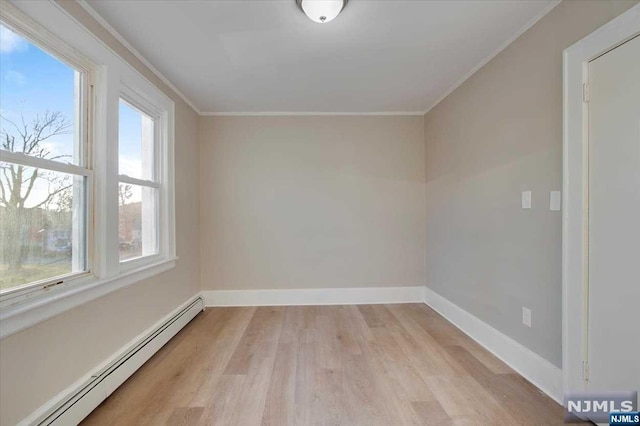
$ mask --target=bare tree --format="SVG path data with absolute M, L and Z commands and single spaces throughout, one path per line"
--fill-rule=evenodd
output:
M 120 207 L 124 207 L 129 199 L 133 196 L 132 190 L 132 186 L 128 184 L 120 184 L 119 187 L 119 205 Z
M 134 213 L 132 210 L 132 206 L 129 202 L 133 195 L 133 189 L 132 185 L 120 183 L 118 195 L 119 197 L 119 237 L 122 250 L 123 246 L 127 247 L 129 243 L 130 235 L 132 227 Z
M 3 238 L 3 245 L 5 257 L 11 271 L 21 270 L 29 248 L 21 243 L 25 214 L 28 209 L 37 209 L 50 204 L 56 197 L 61 195 L 72 186 L 68 175 L 61 178 L 59 174 L 36 168 L 4 162 L 0 164 L 0 207 L 4 209 Z M 38 114 L 28 123 L 22 115 L 20 123 L 9 120 L 5 116 L 0 116 L 3 125 L 0 131 L 0 149 L 8 151 L 22 153 L 30 156 L 57 161 L 69 155 L 53 155 L 44 142 L 58 135 L 70 134 L 72 130 L 72 124 L 62 113 L 47 111 L 43 114 Z M 33 195 L 33 189 L 39 179 L 46 182 L 47 192 L 43 199 L 37 201 L 29 200 Z

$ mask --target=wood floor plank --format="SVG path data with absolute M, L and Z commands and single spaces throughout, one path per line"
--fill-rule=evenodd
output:
M 441 426 L 450 424 L 451 420 L 447 413 L 437 401 L 417 401 L 412 403 L 412 407 L 419 417 L 421 424 L 428 426 Z
M 308 334 L 308 329 L 300 330 L 296 359 L 295 391 L 294 395 L 295 415 L 295 424 L 312 425 L 314 421 L 322 417 L 322 411 L 319 405 L 319 399 L 317 396 L 319 392 L 319 386 L 316 378 L 318 373 L 319 368 L 317 364 L 317 351 L 315 351 L 315 343 L 313 340 L 313 335 Z
M 220 370 L 213 372 L 212 368 L 220 367 L 215 362 L 215 358 L 225 353 L 211 343 L 209 339 L 213 331 L 217 341 L 223 342 L 230 337 L 232 341 L 237 341 L 237 334 L 242 330 L 234 327 L 235 322 L 234 318 L 240 317 L 239 325 L 242 327 L 242 314 L 233 309 L 225 308 L 222 315 L 213 330 L 204 327 L 194 329 L 190 338 L 194 340 L 194 346 L 188 358 L 183 361 L 179 360 L 175 361 L 185 366 L 175 377 L 178 384 L 161 389 L 172 389 L 166 396 L 159 398 L 155 416 L 149 419 L 150 423 L 159 424 L 171 413 L 171 408 L 177 406 L 200 406 L 207 405 L 202 402 L 193 402 L 194 398 L 198 395 L 200 387 L 207 383 L 207 377 L 214 377 Z
M 203 369 L 198 371 L 201 378 L 198 388 L 195 392 L 189 405 L 196 406 L 205 406 L 205 415 L 211 400 L 211 396 L 221 379 L 223 374 L 255 311 L 255 307 L 244 307 L 240 308 L 216 308 L 222 310 L 228 309 L 232 312 L 233 316 L 228 319 L 216 337 L 212 337 L 208 329 L 203 327 L 201 339 L 212 348 L 206 359 L 206 365 Z
M 234 374 L 238 371 L 245 371 L 246 378 L 244 382 L 242 391 L 237 401 L 237 409 L 231 423 L 241 425 L 255 425 L 260 424 L 264 410 L 275 359 L 285 311 L 285 307 L 262 307 L 257 309 L 253 317 L 224 374 Z M 245 340 L 251 333 L 255 334 Z M 240 364 L 236 364 L 236 360 L 240 360 Z M 233 358 L 238 355 L 237 359 Z
M 389 307 L 392 312 L 399 320 L 407 332 L 402 334 L 403 339 L 398 339 L 398 344 L 408 347 L 408 352 L 411 353 L 413 363 L 420 375 L 424 377 L 436 375 L 452 376 L 459 375 L 466 375 L 467 373 L 460 365 L 453 360 L 444 347 L 439 344 L 424 328 L 419 325 L 409 313 L 411 308 L 410 305 L 398 305 Z
M 388 305 L 212 308 L 199 315 L 83 421 L 83 425 L 239 425 L 243 426 L 266 425 L 556 425 L 562 424 L 562 408 L 434 311 L 422 304 Z
M 259 351 L 269 339 L 277 339 L 279 336 L 279 324 L 282 320 L 283 308 L 265 307 L 257 308 L 249 324 L 229 362 L 224 374 L 247 374 L 250 366 L 255 361 L 254 356 L 261 355 Z
M 512 368 L 475 342 L 465 342 L 463 346 L 469 352 L 479 361 L 496 374 L 517 374 Z
M 285 310 L 283 323 L 277 348 L 276 355 L 266 399 L 265 407 L 261 423 L 265 425 L 295 425 L 295 396 L 298 342 L 297 338 L 302 316 L 302 310 L 297 307 L 289 307 Z
M 396 398 L 399 398 L 405 401 L 424 401 L 433 400 L 434 396 L 429 387 L 420 375 L 411 361 L 411 354 L 406 350 L 406 346 L 398 343 L 398 339 L 402 339 L 401 335 L 396 332 L 379 333 L 375 342 L 372 346 L 373 357 L 377 359 L 381 368 L 379 374 L 384 375 L 392 390 Z
M 273 369 L 266 400 L 264 412 L 261 421 L 262 425 L 291 425 L 295 424 L 295 379 L 297 362 L 296 357 L 297 347 L 295 343 L 279 343 L 276 355 L 276 361 Z
M 223 375 L 216 380 L 216 385 L 207 396 L 209 400 L 209 404 L 205 409 L 198 426 L 217 425 L 230 425 L 234 424 L 232 420 L 236 417 L 236 411 L 243 408 L 236 405 L 244 388 L 245 375 Z
M 318 352 L 319 367 L 327 369 L 339 369 L 341 366 L 341 355 L 339 343 L 337 339 L 338 334 L 337 327 L 337 312 L 340 307 L 330 306 L 324 306 L 319 311 L 316 319 L 317 341 L 316 349 Z
M 469 337 L 451 323 L 447 321 L 431 308 L 423 304 L 410 304 L 405 312 L 410 316 L 443 347 L 452 346 L 462 346 L 472 340 Z
M 423 304 L 419 304 L 412 307 L 411 314 L 415 316 L 425 329 L 431 333 L 441 345 L 445 347 L 452 346 L 460 346 L 464 347 L 476 357 L 481 362 L 496 374 L 511 374 L 515 373 L 512 369 L 454 326 L 431 308 Z
M 336 334 L 337 345 L 340 347 L 342 354 L 361 355 L 361 350 L 359 342 L 363 337 L 359 332 L 359 327 L 356 325 L 351 313 L 355 312 L 347 306 L 340 306 L 338 311 L 336 313 Z M 370 332 L 367 328 L 367 336 Z
M 450 377 L 434 376 L 427 379 L 438 400 L 450 417 L 454 419 L 460 416 L 474 416 L 479 424 L 498 425 L 508 426 L 521 424 L 512 417 L 507 410 L 506 410 L 477 382 L 471 376 L 460 376 Z
M 351 355 L 345 356 L 343 371 L 344 377 L 344 387 L 345 415 L 348 420 L 345 424 L 393 425 L 394 417 L 390 416 L 391 399 L 389 394 L 384 394 L 380 384 L 380 377 L 375 374 L 376 370 L 366 352 L 361 355 Z
M 378 315 L 375 309 L 375 305 L 358 305 L 358 309 L 367 324 L 370 328 L 374 328 L 385 327 L 386 324 L 384 322 Z
M 204 410 L 204 407 L 180 407 L 175 409 L 166 424 L 168 426 L 193 426 L 197 425 L 200 418 Z
M 544 408 L 554 405 L 552 400 L 516 374 L 495 374 L 463 347 L 451 347 L 446 348 L 455 358 L 483 388 L 497 400 L 503 408 L 516 418 L 519 424 L 536 424 L 541 425 L 558 424 L 558 419 L 562 414 L 561 406 L 556 406 L 554 411 Z

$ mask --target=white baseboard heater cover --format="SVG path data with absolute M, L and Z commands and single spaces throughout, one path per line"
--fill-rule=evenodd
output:
M 154 328 L 106 366 L 92 374 L 88 380 L 71 392 L 52 408 L 36 419 L 25 419 L 19 424 L 45 426 L 77 425 L 164 345 L 200 312 L 204 309 L 204 303 L 202 297 L 197 297 L 173 315 Z

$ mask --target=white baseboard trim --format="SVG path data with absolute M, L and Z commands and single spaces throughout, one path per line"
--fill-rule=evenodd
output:
M 537 354 L 494 328 L 430 289 L 425 287 L 425 303 L 494 355 L 500 359 L 533 384 L 561 405 L 563 404 L 562 380 L 562 370 Z
M 423 303 L 425 286 L 413 286 L 411 287 L 389 287 L 339 288 L 305 289 L 259 290 L 215 290 L 201 291 L 206 307 L 239 306 L 276 306 L 309 305 L 381 304 L 394 303 Z
M 203 300 L 199 295 L 192 297 L 161 319 L 151 327 L 136 337 L 89 373 L 50 400 L 17 424 L 20 426 L 35 425 L 51 425 L 55 426 L 77 424 L 89 414 L 190 321 L 204 308 Z

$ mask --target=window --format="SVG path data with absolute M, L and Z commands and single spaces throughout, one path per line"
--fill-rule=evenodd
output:
M 173 267 L 175 263 L 173 169 L 173 102 L 127 63 L 90 35 L 52 2 L 35 2 L 28 5 L 44 20 L 52 19 L 47 30 L 6 1 L 0 10 L 0 314 L 2 318 L 1 337 L 101 295 Z M 60 25 L 67 18 L 69 25 Z
M 119 105 L 119 178 L 118 196 L 119 214 L 119 259 L 123 261 L 151 255 L 158 253 L 157 236 L 157 208 L 160 184 L 155 177 L 156 140 L 155 119 L 133 106 L 133 101 L 129 102 L 121 98 Z
M 4 293 L 27 286 L 54 281 L 87 271 L 87 216 L 89 209 L 87 198 L 92 172 L 87 168 L 85 120 L 87 71 L 37 46 L 0 21 L 0 135 L 0 291 Z

